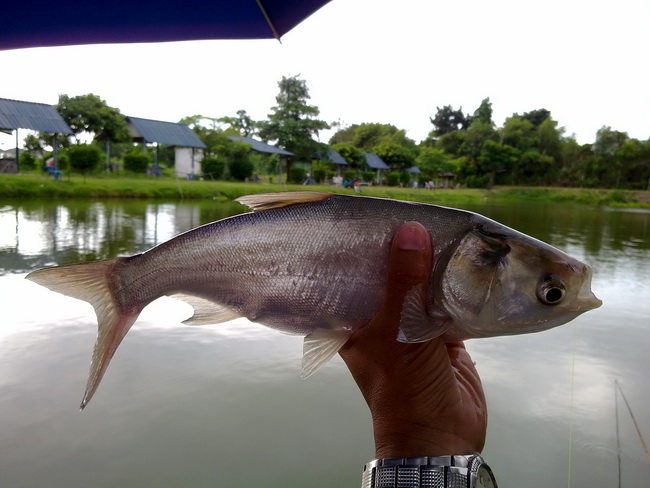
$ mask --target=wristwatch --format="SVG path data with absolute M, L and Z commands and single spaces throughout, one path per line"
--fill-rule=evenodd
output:
M 362 480 L 362 488 L 497 488 L 497 483 L 490 468 L 479 454 L 469 455 L 439 456 L 432 456 L 409 458 L 397 458 L 377 459 L 365 464 Z

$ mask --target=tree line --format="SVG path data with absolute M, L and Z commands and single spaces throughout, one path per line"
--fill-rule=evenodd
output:
M 212 117 L 197 115 L 185 117 L 180 122 L 188 124 L 207 146 L 202 164 L 203 173 L 212 178 L 245 179 L 255 174 L 276 175 L 282 166 L 290 178 L 299 181 L 307 170 L 318 180 L 325 180 L 336 172 L 325 156 L 329 147 L 335 148 L 348 163 L 344 174 L 371 180 L 377 175 L 365 167 L 365 152 L 376 153 L 391 169 L 383 175 L 390 184 L 410 183 L 412 176 L 406 170 L 414 166 L 421 171 L 417 178 L 421 184 L 442 178 L 472 187 L 491 187 L 496 184 L 646 189 L 650 180 L 650 140 L 640 141 L 607 126 L 600 128 L 592 144 L 580 144 L 561 127 L 549 110 L 542 108 L 509 116 L 499 128 L 493 120 L 492 105 L 488 97 L 470 114 L 449 105 L 438 107 L 430 120 L 432 128 L 426 139 L 417 143 L 406 135 L 406 131 L 390 124 L 372 123 L 354 124 L 346 127 L 320 120 L 318 107 L 311 105 L 307 83 L 298 76 L 280 79 L 275 104 L 265 120 L 254 121 L 245 110 L 239 110 L 234 116 Z M 153 159 L 161 165 L 173 166 L 173 149 L 136 146 L 131 142 L 124 115 L 94 94 L 72 97 L 61 95 L 56 109 L 74 132 L 73 138 L 59 138 L 62 163 L 82 171 L 121 166 L 128 171 L 144 172 Z M 228 135 L 252 136 L 296 154 L 281 165 L 278 157 L 253 154 L 245 144 L 228 139 Z M 53 144 L 52 137 L 45 133 L 25 137 L 26 158 Z M 326 145 L 318 141 L 318 132 L 333 127 L 337 129 Z M 91 134 L 92 144 L 80 145 L 80 136 L 85 133 Z

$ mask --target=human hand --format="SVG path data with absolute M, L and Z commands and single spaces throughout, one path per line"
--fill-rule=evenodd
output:
M 354 333 L 340 352 L 369 406 L 372 416 L 377 458 L 388 458 L 468 454 L 482 451 L 487 428 L 487 409 L 481 382 L 473 363 L 462 342 L 446 343 L 441 337 L 422 343 L 403 343 L 396 341 L 404 297 L 411 288 L 430 279 L 432 264 L 431 237 L 420 223 L 408 222 L 398 229 L 392 242 L 388 272 L 388 281 L 383 302 L 376 316 L 368 323 Z

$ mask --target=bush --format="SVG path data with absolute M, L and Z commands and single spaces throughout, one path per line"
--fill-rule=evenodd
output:
M 465 182 L 468 188 L 487 188 L 489 180 L 489 175 L 471 175 L 466 178 Z
M 290 175 L 289 176 L 290 182 L 300 184 L 303 182 L 306 174 L 306 170 L 302 168 L 298 167 L 292 167 L 290 171 Z
M 66 170 L 70 169 L 70 159 L 68 154 L 59 152 L 58 154 L 57 152 L 57 168 L 60 170 Z
M 350 169 L 343 171 L 343 178 L 347 180 L 352 180 L 355 176 L 355 171 L 351 169 Z
M 313 179 L 318 183 L 323 183 L 327 178 L 327 171 L 324 169 L 321 168 L 314 170 Z
M 235 159 L 229 162 L 229 168 L 230 176 L 234 179 L 242 181 L 252 176 L 254 169 L 253 163 L 250 159 L 246 158 L 240 159 Z
M 399 179 L 400 183 L 406 186 L 411 182 L 411 178 L 410 174 L 406 171 L 402 171 L 399 175 Z
M 131 172 L 138 173 L 146 173 L 148 167 L 151 163 L 151 156 L 139 150 L 134 150 L 136 151 L 131 151 L 125 154 L 123 159 L 124 163 L 124 169 Z
M 377 174 L 373 171 L 366 171 L 362 173 L 362 179 L 367 182 L 373 182 L 376 175 Z
M 100 162 L 102 155 L 101 150 L 96 146 L 89 144 L 85 144 L 81 145 L 74 145 L 69 150 L 69 158 L 71 169 L 82 172 L 84 175 L 88 172 L 96 169 Z
M 217 157 L 204 157 L 201 162 L 201 170 L 204 176 L 209 177 L 212 179 L 222 179 L 226 166 L 226 162 L 223 158 Z
M 21 152 L 19 156 L 20 171 L 30 171 L 36 168 L 36 159 L 31 153 L 25 152 Z
M 397 172 L 390 172 L 386 174 L 386 181 L 388 186 L 397 186 L 400 180 L 400 174 Z

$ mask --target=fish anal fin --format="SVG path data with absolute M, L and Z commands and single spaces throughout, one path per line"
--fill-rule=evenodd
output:
M 257 194 L 248 195 L 237 198 L 235 201 L 249 207 L 254 211 L 260 211 L 285 207 L 292 205 L 304 203 L 312 203 L 324 200 L 335 195 L 331 193 L 310 191 L 296 191 L 292 192 L 284 192 Z
M 181 323 L 192 326 L 214 324 L 225 322 L 241 317 L 241 314 L 227 307 L 218 304 L 207 299 L 191 295 L 183 294 L 175 294 L 170 297 L 181 300 L 189 304 L 194 310 L 194 314 L 189 318 Z
M 449 317 L 442 314 L 438 316 L 431 316 L 427 311 L 424 288 L 422 284 L 411 288 L 405 297 L 401 314 L 399 330 L 397 340 L 404 343 L 414 343 L 425 342 L 440 336 L 444 334 L 449 328 L 451 324 Z
M 315 330 L 305 337 L 303 348 L 303 358 L 301 376 L 303 378 L 307 378 L 313 374 L 330 360 L 348 340 L 353 331 L 342 329 L 326 329 L 320 328 Z

